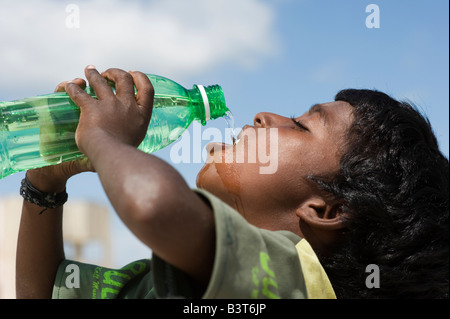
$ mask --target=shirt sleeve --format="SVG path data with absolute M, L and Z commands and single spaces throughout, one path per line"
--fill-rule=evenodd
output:
M 297 251 L 295 245 L 302 239 L 289 231 L 270 231 L 258 228 L 250 224 L 236 211 L 222 201 L 206 191 L 197 188 L 196 192 L 210 202 L 214 214 L 216 237 L 216 248 L 213 269 L 210 281 L 202 297 L 206 299 L 221 298 L 252 298 L 259 299 L 268 298 L 272 299 L 289 298 L 307 298 L 305 284 Z M 154 268 L 154 281 L 156 292 L 159 297 L 173 296 L 177 294 L 175 286 L 185 286 L 188 281 L 179 271 L 170 266 L 153 253 L 153 264 L 160 264 Z M 180 297 L 191 297 L 182 294 Z M 168 291 L 174 293 L 169 296 Z
M 150 269 L 150 260 L 142 259 L 131 263 L 119 269 L 113 269 L 85 263 L 78 262 L 70 260 L 65 260 L 59 265 L 54 284 L 52 296 L 53 299 L 111 299 L 122 298 L 126 299 L 143 298 L 148 299 L 155 298 L 153 288 L 153 284 Z

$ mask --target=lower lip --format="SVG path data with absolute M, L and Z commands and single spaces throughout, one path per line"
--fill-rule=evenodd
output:
M 206 150 L 208 155 L 213 155 L 215 151 L 224 151 L 227 149 L 233 148 L 239 142 L 242 137 L 244 133 L 244 130 L 248 128 L 249 128 L 253 127 L 249 125 L 245 125 L 240 132 L 236 138 L 233 145 L 224 143 L 214 142 L 208 143 L 206 146 Z

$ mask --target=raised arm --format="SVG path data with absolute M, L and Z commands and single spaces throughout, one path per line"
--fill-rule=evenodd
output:
M 100 75 L 95 68 L 89 66 L 86 70 L 86 77 L 96 93 L 98 100 L 94 100 L 74 83 L 67 83 L 66 90 L 81 110 L 80 120 L 76 134 L 77 145 L 83 153 L 87 155 L 98 174 L 105 191 L 118 215 L 132 232 L 156 254 L 174 266 L 182 270 L 201 284 L 207 284 L 212 270 L 215 242 L 214 221 L 210 207 L 190 189 L 178 172 L 165 162 L 152 155 L 141 152 L 136 148 L 144 138 L 151 116 L 154 95 L 153 88 L 147 76 L 139 72 L 128 73 L 118 69 L 110 69 Z M 106 80 L 115 81 L 116 95 L 112 91 Z M 134 96 L 134 85 L 138 95 Z
M 52 209 L 48 209 L 39 214 L 45 209 L 24 199 L 18 237 L 16 257 L 16 298 L 51 298 L 54 281 L 57 269 L 64 256 L 62 233 L 62 206 Z M 26 175 L 30 183 L 40 192 L 53 193 L 59 193 L 65 190 L 67 180 L 72 176 L 81 172 L 93 170 L 88 160 L 84 159 L 27 171 Z M 79 78 L 72 82 L 77 85 L 85 86 L 85 82 Z M 57 86 L 56 91 L 63 91 L 65 82 Z

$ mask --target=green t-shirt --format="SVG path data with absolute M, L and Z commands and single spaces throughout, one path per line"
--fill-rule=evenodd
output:
M 214 212 L 216 235 L 216 249 L 212 275 L 209 283 L 202 295 L 197 294 L 195 286 L 189 277 L 154 254 L 152 258 L 135 261 L 120 269 L 112 269 L 66 260 L 62 262 L 58 269 L 53 290 L 53 298 L 171 298 L 200 297 L 209 299 L 216 298 L 336 298 L 331 285 L 316 256 L 307 242 L 291 232 L 285 231 L 269 231 L 251 225 L 236 211 L 213 195 L 201 189 L 194 190 L 209 201 Z

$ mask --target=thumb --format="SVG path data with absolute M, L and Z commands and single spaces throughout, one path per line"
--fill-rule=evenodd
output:
M 87 157 L 82 158 L 60 164 L 62 167 L 61 168 L 64 172 L 66 176 L 73 176 L 78 174 L 81 173 L 90 171 L 91 172 L 95 172 L 95 170 L 91 163 Z
M 90 171 L 91 172 L 96 172 L 95 169 L 89 159 L 90 158 L 85 157 L 84 158 L 78 159 L 74 161 L 74 164 L 79 172 L 79 173 L 84 172 Z

